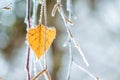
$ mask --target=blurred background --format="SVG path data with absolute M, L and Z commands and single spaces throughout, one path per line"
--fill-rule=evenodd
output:
M 87 70 L 97 77 L 98 77 L 102 80 L 120 80 L 120 68 L 119 70 L 120 62 L 120 58 L 119 60 L 120 52 L 120 0 L 72 0 L 72 20 L 74 24 L 71 28 L 73 34 L 75 39 L 81 46 L 81 48 L 88 61 L 90 65 L 89 67 L 86 67 L 81 57 L 78 52 L 73 45 L 72 50 L 74 61 L 82 66 Z M 26 0 L 0 0 L 0 8 L 1 8 L 9 4 L 10 10 L 2 9 L 0 9 L 0 80 L 26 80 L 27 78 L 25 67 L 26 63 L 27 53 L 27 44 L 25 43 L 26 39 L 26 25 L 24 21 L 26 14 Z M 55 0 L 47 0 L 47 8 L 48 26 L 53 26 L 55 27 L 57 31 L 57 35 L 50 49 L 48 50 L 47 55 L 48 69 L 52 78 L 52 80 L 65 80 L 65 78 L 67 74 L 69 55 L 68 46 L 67 47 L 63 47 L 63 45 L 67 39 L 67 34 L 65 26 L 61 17 L 57 12 L 55 16 L 56 17 L 51 17 L 51 12 L 53 7 L 56 2 Z M 86 73 L 74 66 L 72 66 L 71 76 L 70 80 L 93 80 L 92 78 L 87 75 Z M 63 7 L 65 11 L 65 14 L 68 15 L 68 13 L 66 10 L 66 0 L 62 0 Z M 39 72 L 41 68 L 37 67 L 37 72 Z M 34 64 L 32 60 L 31 59 L 31 64 Z M 34 76 L 34 72 L 30 75 Z M 31 15 L 32 13 L 32 8 L 31 10 Z M 39 9 L 38 10 L 38 14 L 40 14 L 39 13 Z M 40 16 L 38 15 L 38 20 Z M 33 55 L 32 53 L 31 56 Z M 40 79 L 43 80 L 45 79 Z

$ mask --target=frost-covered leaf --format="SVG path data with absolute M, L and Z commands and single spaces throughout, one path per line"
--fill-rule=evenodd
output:
M 51 44 L 55 38 L 56 34 L 56 29 L 54 28 L 48 28 L 41 24 L 42 25 L 38 25 L 36 28 L 32 28 L 28 30 L 27 37 L 28 42 L 30 46 L 34 52 L 37 58 L 38 59 L 42 58 L 41 57 L 44 53 L 44 51 L 48 50 Z

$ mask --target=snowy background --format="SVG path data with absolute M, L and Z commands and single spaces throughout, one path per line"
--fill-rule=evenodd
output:
M 100 78 L 100 80 L 119 80 L 120 78 L 120 68 L 119 70 L 120 62 L 120 58 L 119 60 L 120 52 L 120 4 L 120 0 L 71 0 L 73 1 L 72 14 L 72 20 L 74 24 L 71 29 L 72 29 L 72 33 L 74 36 L 75 40 L 79 42 L 80 46 L 90 65 L 89 67 L 86 67 L 82 59 L 79 55 L 77 51 L 73 46 L 72 48 L 72 52 L 74 56 L 74 60 L 95 76 Z M 12 2 L 11 6 L 10 4 L 11 9 L 9 10 L 0 9 L 0 80 L 26 80 L 27 76 L 26 73 L 25 68 L 27 53 L 27 44 L 25 43 L 26 29 L 26 23 L 25 25 L 24 20 L 26 13 L 26 1 L 24 0 L 0 0 L 0 8 Z M 68 64 L 69 54 L 68 47 L 63 47 L 64 42 L 67 40 L 67 34 L 65 26 L 62 20 L 62 19 L 58 13 L 54 16 L 56 17 L 51 17 L 51 12 L 53 7 L 56 2 L 57 1 L 52 0 L 48 0 L 48 5 L 47 3 L 48 9 L 48 26 L 55 26 L 57 30 L 57 36 L 47 54 L 48 64 L 49 71 L 52 77 L 52 80 L 65 80 L 66 74 L 67 74 Z M 76 67 L 74 65 L 72 68 L 70 80 L 93 80 L 89 75 L 84 72 Z M 68 13 L 65 8 L 66 8 L 66 1 L 62 0 L 63 8 L 64 8 L 66 13 L 64 14 L 68 15 Z M 32 60 L 30 64 L 33 64 Z M 36 70 L 40 70 L 39 68 Z M 32 75 L 34 75 L 33 72 Z

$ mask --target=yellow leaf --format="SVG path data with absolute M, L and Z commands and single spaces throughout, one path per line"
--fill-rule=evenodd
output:
M 41 24 L 39 25 L 35 28 L 32 28 L 28 30 L 27 37 L 28 42 L 30 47 L 31 47 L 35 54 L 38 59 L 42 58 L 41 57 L 45 52 L 46 51 L 47 51 L 55 38 L 56 34 L 56 29 L 54 28 L 49 28 L 44 26 L 44 25 Z M 45 47 L 46 45 L 46 49 L 45 51 Z

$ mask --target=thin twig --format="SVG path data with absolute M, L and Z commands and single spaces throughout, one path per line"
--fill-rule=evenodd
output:
M 68 65 L 68 72 L 67 72 L 66 80 L 69 80 L 70 79 L 71 68 L 72 68 L 72 61 L 73 61 L 72 48 L 71 47 L 72 47 L 72 43 L 71 43 L 71 40 L 70 37 L 68 37 L 69 38 L 69 65 Z M 67 9 L 69 13 L 69 18 L 71 20 L 71 14 L 73 13 L 71 12 L 71 7 L 69 8 L 68 4 L 69 0 L 67 0 Z M 72 5 L 69 3 L 69 5 Z M 68 9 L 69 8 L 69 9 Z M 66 17 L 65 17 L 66 18 Z M 67 19 L 66 19 L 67 20 Z
M 56 16 L 55 15 L 58 9 L 58 6 L 61 4 L 55 4 L 51 13 L 52 16 Z
M 89 65 L 89 64 L 82 51 L 79 44 L 76 42 L 74 38 L 72 38 L 72 40 L 75 46 L 79 52 L 82 57 L 83 60 L 88 67 Z
M 10 10 L 11 9 L 10 5 L 12 5 L 12 2 L 10 2 L 10 3 L 4 6 L 5 7 L 0 7 L 0 9 Z
M 44 56 L 43 54 L 44 60 L 44 68 L 41 63 L 40 61 L 39 63 L 42 69 L 42 71 L 37 74 L 33 79 L 34 80 L 36 79 L 43 74 L 44 75 L 46 80 L 51 80 L 51 77 L 48 71 L 47 70 L 47 66 L 46 53 L 46 28 L 45 28 L 44 35 L 44 42 L 45 40 L 44 45 Z M 47 17 L 46 4 L 46 0 L 44 0 L 41 2 L 41 6 L 40 15 L 39 24 L 42 24 L 42 18 L 44 12 L 45 27 L 46 27 L 47 27 Z
M 28 12 L 28 17 L 27 15 L 28 23 L 28 27 L 31 28 L 30 21 L 30 3 L 31 5 L 30 0 L 28 0 L 28 10 L 27 8 Z
M 69 41 L 69 61 L 68 70 L 66 78 L 66 80 L 69 80 L 70 79 L 70 75 L 72 66 L 73 56 L 72 55 L 72 51 L 71 46 L 72 48 L 71 41 L 70 39 Z
M 68 0 L 69 2 L 69 4 L 67 4 L 67 9 L 69 12 L 69 18 L 66 18 L 66 17 L 62 8 L 63 7 L 58 5 L 61 5 L 61 0 L 57 0 L 57 4 L 55 5 L 53 9 L 52 14 L 54 16 L 56 12 L 56 8 L 57 9 L 61 16 L 65 24 L 67 30 L 68 36 L 69 41 L 68 39 L 69 42 L 70 40 L 69 45 L 69 56 L 70 54 L 69 63 L 68 70 L 66 80 L 69 80 L 70 79 L 70 75 L 72 64 L 73 64 L 84 71 L 85 72 L 90 76 L 96 80 L 96 77 L 95 77 L 89 72 L 83 68 L 78 66 L 81 66 L 76 64 L 75 63 L 74 61 L 73 61 L 71 49 L 71 41 L 72 41 L 79 52 L 83 59 L 83 60 L 87 66 L 89 65 L 82 51 L 81 50 L 79 45 L 75 40 L 71 32 L 70 28 L 70 24 L 68 23 L 73 23 L 69 20 L 71 20 L 71 13 L 72 15 L 71 11 L 71 7 L 70 0 Z M 68 8 L 69 5 L 70 8 Z
M 43 8 L 44 5 L 42 3 L 40 13 L 39 24 L 43 23 L 42 22 L 43 10 L 44 6 Z
M 45 74 L 47 75 L 48 79 L 49 80 L 51 80 L 51 77 L 48 71 L 46 69 Z
M 37 23 L 37 16 L 38 4 L 38 0 L 33 0 L 33 9 L 32 20 L 33 24 L 32 22 L 32 27 L 36 27 Z M 32 54 L 33 67 L 34 75 L 36 75 L 37 74 L 36 65 L 37 60 L 35 56 L 33 55 Z
M 26 24 L 27 22 L 27 26 L 28 30 L 31 26 L 30 23 L 30 0 L 27 0 L 27 14 L 26 12 L 27 16 L 26 14 L 27 20 Z M 30 80 L 30 72 L 29 67 L 30 55 L 30 47 L 28 45 L 28 51 L 27 60 L 26 67 L 28 78 L 28 80 Z
M 37 74 L 36 65 L 37 60 L 35 56 L 32 55 L 33 63 L 33 67 L 34 75 L 36 75 Z
M 30 80 L 30 73 L 29 66 L 30 54 L 30 47 L 28 45 L 28 52 L 27 59 L 26 68 L 28 75 L 27 73 L 28 77 L 28 80 Z
M 33 21 L 32 19 L 33 23 L 33 25 L 31 26 L 35 27 L 37 23 L 37 13 L 38 5 L 38 1 L 37 0 L 33 0 L 33 13 L 32 17 Z
M 46 54 L 46 29 L 45 27 L 44 35 L 44 68 L 47 69 L 47 65 Z M 44 14 L 45 26 L 46 28 L 47 26 L 47 17 L 46 4 L 46 0 L 44 0 Z
M 44 14 L 45 26 L 47 26 L 47 11 L 46 0 L 44 0 Z
M 48 77 L 49 76 L 45 73 L 43 73 L 43 74 L 45 78 L 45 80 L 49 80 Z M 39 60 L 38 62 L 42 70 L 44 67 L 42 65 L 42 64 Z
M 32 80 L 35 80 L 43 74 L 45 73 L 47 75 L 48 79 L 49 80 L 51 80 L 51 78 L 47 70 L 45 69 L 44 69 L 36 75 Z
M 48 70 L 47 72 L 47 64 L 46 51 L 46 29 L 45 27 L 44 38 L 45 41 L 44 46 L 45 44 L 44 49 L 44 54 L 45 52 L 44 57 L 44 67 L 46 70 L 45 72 L 48 78 L 48 80 L 51 80 L 51 75 L 50 77 Z M 47 28 L 47 8 L 46 3 L 47 5 L 46 0 L 44 0 L 44 15 L 45 25 Z
M 45 69 L 43 70 L 36 75 L 32 80 L 35 80 L 45 72 Z
M 64 11 L 63 10 L 61 6 L 58 10 L 61 15 L 61 17 L 62 17 L 66 27 L 68 34 L 69 37 L 77 48 L 83 59 L 83 60 L 88 67 L 89 65 L 86 58 L 85 57 L 83 53 L 80 48 L 80 46 L 78 46 L 78 44 L 75 40 L 72 34 L 68 24 L 67 23 L 64 15 Z
M 95 80 L 98 80 L 95 76 L 85 69 L 73 61 L 72 64 L 73 62 L 73 66 L 74 65 L 85 72 L 86 73 Z

